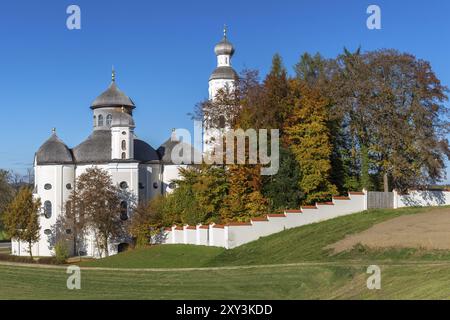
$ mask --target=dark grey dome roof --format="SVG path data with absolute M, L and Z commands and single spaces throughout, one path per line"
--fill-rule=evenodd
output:
M 108 89 L 95 99 L 91 106 L 92 109 L 100 108 L 100 107 L 123 106 L 128 107 L 135 108 L 135 105 L 133 101 L 120 90 L 119 90 L 114 81 L 110 85 Z
M 220 66 L 215 69 L 209 79 L 211 82 L 211 80 L 220 79 L 225 79 L 234 80 L 238 79 L 238 76 L 236 72 L 232 67 L 228 66 Z
M 135 127 L 135 123 L 132 116 L 129 114 L 125 112 L 114 112 L 112 115 L 112 120 L 111 127 Z
M 233 56 L 235 50 L 233 46 L 228 40 L 225 35 L 224 38 L 215 46 L 214 50 L 216 55 L 228 55 Z
M 96 130 L 83 142 L 79 145 L 73 149 L 73 154 L 75 162 L 80 163 L 100 163 L 109 162 L 111 159 L 111 131 L 107 130 Z
M 73 158 L 71 153 L 68 147 L 64 144 L 62 140 L 61 141 L 54 132 L 51 137 L 40 147 L 36 154 L 36 159 L 37 165 L 54 164 L 66 164 L 73 163 Z
M 183 146 L 183 150 L 185 150 L 191 148 L 191 160 L 189 164 L 194 164 L 194 158 L 196 153 L 198 157 L 202 156 L 201 152 L 197 151 L 194 147 L 187 143 L 178 141 L 171 138 L 170 138 L 160 146 L 157 151 L 160 157 L 163 164 L 169 165 L 173 165 L 174 163 L 171 156 L 172 152 L 175 147 L 176 146 L 181 143 Z M 182 155 L 182 151 L 180 155 L 181 157 Z
M 143 141 L 138 139 L 134 139 L 134 158 L 140 162 L 159 161 L 160 159 L 159 155 L 156 150 L 147 143 Z
M 111 130 L 96 130 L 82 143 L 73 149 L 73 154 L 74 158 L 77 163 L 106 163 L 111 161 L 111 155 L 112 151 L 111 144 Z M 134 160 L 141 162 L 158 161 L 159 157 L 157 153 L 150 145 L 143 141 L 138 139 L 134 139 Z

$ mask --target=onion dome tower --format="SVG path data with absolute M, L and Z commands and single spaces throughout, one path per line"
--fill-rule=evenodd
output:
M 235 82 L 237 78 L 237 74 L 231 65 L 231 60 L 235 52 L 234 46 L 229 41 L 227 35 L 227 29 L 225 25 L 223 32 L 223 37 L 221 41 L 215 46 L 214 51 L 217 57 L 217 68 L 214 70 L 209 79 L 209 97 L 212 101 L 216 96 L 218 90 L 228 85 L 230 88 L 234 88 Z

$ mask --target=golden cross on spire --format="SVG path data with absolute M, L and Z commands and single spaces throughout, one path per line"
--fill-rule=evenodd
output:
M 112 82 L 116 82 L 115 81 L 116 76 L 114 66 L 112 66 Z
M 54 126 L 52 129 L 52 134 L 55 134 L 56 133 L 56 129 Z
M 225 23 L 224 25 L 223 31 L 224 37 L 225 39 L 227 36 L 227 27 Z

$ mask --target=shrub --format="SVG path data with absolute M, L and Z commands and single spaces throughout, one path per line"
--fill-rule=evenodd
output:
M 60 241 L 56 243 L 55 248 L 55 257 L 57 264 L 64 264 L 69 257 L 69 252 L 66 244 L 64 241 Z

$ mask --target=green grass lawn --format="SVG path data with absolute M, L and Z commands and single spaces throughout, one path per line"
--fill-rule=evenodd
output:
M 256 265 L 294 263 L 308 261 L 330 261 L 361 260 L 366 261 L 418 259 L 429 260 L 450 260 L 450 252 L 422 252 L 412 249 L 374 251 L 361 248 L 337 255 L 330 255 L 329 251 L 323 250 L 327 245 L 332 244 L 342 239 L 347 235 L 357 233 L 367 229 L 377 223 L 403 215 L 421 213 L 432 210 L 443 210 L 443 208 L 407 208 L 395 210 L 374 210 L 347 216 L 278 233 L 258 240 L 231 250 L 201 246 L 187 245 L 165 245 L 131 251 L 104 259 L 85 262 L 81 263 L 82 266 L 127 268 L 172 268 Z
M 82 271 L 81 282 L 81 290 L 67 290 L 66 285 L 67 276 L 64 270 L 49 270 L 32 268 L 0 266 L 0 299 L 182 299 L 260 299 L 264 300 L 283 299 L 448 299 L 450 295 L 450 265 L 440 266 L 387 266 L 382 266 L 382 275 L 381 290 L 372 291 L 367 289 L 366 284 L 367 279 L 366 266 L 313 266 L 291 267 L 273 267 L 237 270 L 157 272 L 131 271 Z
M 129 268 L 137 270 L 82 270 L 82 290 L 72 292 L 66 288 L 67 276 L 64 269 L 40 269 L 33 267 L 20 267 L 0 266 L 0 299 L 434 299 L 450 298 L 450 252 L 425 252 L 410 249 L 374 251 L 359 247 L 349 252 L 333 256 L 323 248 L 351 234 L 365 230 L 380 222 L 403 215 L 420 213 L 443 208 L 409 208 L 397 210 L 376 210 L 343 217 L 278 233 L 232 250 L 210 247 L 178 245 L 165 245 L 131 251 L 100 260 L 81 262 L 82 267 Z M 366 288 L 366 267 L 377 263 L 382 269 L 382 290 L 372 291 Z M 195 268 L 224 266 L 247 266 L 247 268 L 161 271 L 138 270 L 144 268 Z M 251 265 L 286 264 L 290 263 L 305 263 L 304 265 L 288 266 L 284 265 L 257 267 Z

